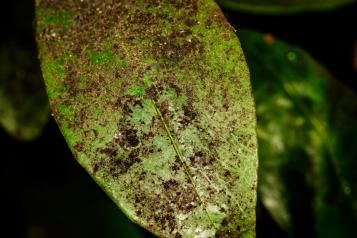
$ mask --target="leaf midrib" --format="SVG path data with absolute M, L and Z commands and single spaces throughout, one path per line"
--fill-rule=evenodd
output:
M 167 135 L 168 136 L 176 154 L 178 157 L 184 169 L 185 173 L 188 177 L 192 185 L 201 205 L 205 205 L 204 204 L 203 200 L 198 191 L 189 169 L 189 167 L 185 161 L 179 148 L 174 137 L 170 131 L 168 126 L 160 110 L 156 105 L 155 99 L 151 98 L 150 99 L 155 110 L 160 119 L 161 122 Z M 215 228 L 216 226 L 208 212 L 206 206 L 204 206 L 204 210 L 210 222 Z M 158 91 L 155 85 L 154 84 L 153 87 L 158 95 Z

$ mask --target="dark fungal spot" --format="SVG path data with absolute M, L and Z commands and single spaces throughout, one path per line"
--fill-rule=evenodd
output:
M 176 181 L 172 179 L 169 180 L 162 183 L 165 190 L 172 189 L 177 189 L 177 188 L 180 184 Z
M 93 129 L 88 129 L 90 130 L 85 130 L 83 133 L 86 138 L 91 137 L 93 137 L 95 138 L 99 135 L 98 134 L 97 130 Z
M 128 159 L 134 161 L 138 159 L 139 155 L 139 149 L 135 149 L 131 151 L 128 156 Z
M 187 9 L 193 12 L 194 13 L 196 13 L 198 9 L 198 1 L 196 0 L 182 0 L 180 1 L 173 1 L 173 4 L 175 8 L 180 9 L 186 8 Z
M 167 37 L 159 36 L 155 39 L 155 43 L 152 48 L 152 53 L 157 59 L 170 60 L 177 62 L 183 59 L 188 55 L 192 53 L 200 53 L 203 51 L 203 47 L 198 38 L 194 36 L 190 36 L 191 34 L 190 30 L 184 30 L 184 29 L 180 31 L 176 31 L 172 33 Z
M 213 24 L 213 20 L 210 18 L 206 20 L 205 24 L 207 28 L 211 26 Z
M 91 94 L 93 96 L 99 96 L 101 90 L 101 86 L 104 81 L 104 80 L 100 75 L 97 79 L 93 79 L 88 81 L 85 86 L 86 87 L 82 90 L 84 93 Z
M 155 146 L 149 145 L 151 146 L 145 146 L 141 147 L 142 154 L 144 155 L 148 155 L 154 153 L 155 149 L 156 149 Z
M 165 212 L 161 213 L 154 213 L 153 218 L 156 222 L 160 224 L 164 224 L 167 228 L 168 227 L 171 232 L 175 229 L 176 225 L 176 221 L 174 215 L 174 209 L 170 207 L 169 207 L 165 209 Z
M 87 108 L 84 107 L 74 112 L 74 116 L 76 119 L 76 123 L 74 123 L 73 127 L 77 128 L 78 130 L 79 128 L 82 129 L 84 125 L 84 124 L 88 118 Z
M 223 13 L 220 9 L 218 9 L 215 11 L 214 18 L 212 18 L 216 21 L 215 22 L 229 29 L 230 31 L 233 30 L 235 31 L 233 27 L 229 24 L 225 17 Z
M 100 160 L 101 164 L 104 169 L 111 177 L 116 178 L 120 175 L 127 172 L 134 164 L 141 161 L 140 156 L 141 152 L 140 148 L 133 148 L 138 146 L 140 142 L 137 136 L 137 130 L 127 127 L 123 124 L 120 124 L 118 133 L 114 135 L 113 140 L 104 147 L 102 148 L 98 148 L 97 151 L 101 156 L 95 160 Z M 120 149 L 127 152 L 123 155 L 123 151 L 119 153 Z
M 193 104 L 187 104 L 183 106 L 183 110 L 184 116 L 181 122 L 185 126 L 189 125 L 191 122 L 195 120 L 197 116 L 197 112 L 194 109 L 192 105 Z
M 241 234 L 240 231 L 235 230 L 230 224 L 231 221 L 234 221 L 235 218 L 233 214 L 236 214 L 230 210 L 226 216 L 221 222 L 221 229 L 216 233 L 215 237 L 218 238 L 225 238 L 236 237 L 240 237 Z
M 104 148 L 101 148 L 100 147 L 99 152 L 106 155 L 111 158 L 116 158 L 117 154 L 117 148 L 113 147 L 108 147 Z
M 127 141 L 129 145 L 133 147 L 137 146 L 140 142 L 138 138 L 137 137 L 136 132 L 137 134 L 137 130 L 131 128 L 129 129 L 128 129 L 124 132 L 126 141 Z
M 196 193 L 193 191 L 196 191 L 192 188 L 188 189 L 189 188 L 185 188 L 176 198 L 176 204 L 179 210 L 184 213 L 187 213 L 191 211 L 196 207 L 199 205 L 199 200 Z
M 116 150 L 120 148 L 125 150 L 126 151 L 131 150 L 132 147 L 137 147 L 140 143 L 140 141 L 137 135 L 137 130 L 128 126 L 125 122 L 120 122 L 118 125 L 118 131 L 113 137 L 112 141 L 107 144 L 106 148 L 104 148 L 105 150 L 110 149 L 114 149 Z
M 77 152 L 81 152 L 84 148 L 84 143 L 83 142 L 79 142 L 75 144 L 74 148 Z
M 168 101 L 164 100 L 166 101 L 161 102 L 160 106 L 159 107 L 160 112 L 165 119 L 168 119 L 170 117 L 170 113 L 168 109 Z
M 218 231 L 215 235 L 215 238 L 226 238 L 237 237 L 241 237 L 239 236 L 235 236 L 235 233 L 233 231 L 229 230 L 222 230 Z
M 182 91 L 179 86 L 178 86 L 176 82 L 177 80 L 177 78 L 172 76 L 171 77 L 167 77 L 166 80 L 167 84 L 173 89 L 174 89 L 177 94 L 181 94 L 182 92 Z
M 144 171 L 140 173 L 139 178 L 140 181 L 144 180 L 146 176 L 146 172 Z
M 92 166 L 93 171 L 94 175 L 96 174 L 99 169 L 99 163 L 94 163 Z
M 116 178 L 120 175 L 125 173 L 136 163 L 140 162 L 140 159 L 138 158 L 136 153 L 133 154 L 127 158 L 110 159 L 107 164 L 107 170 L 110 175 L 114 178 Z
M 140 204 L 143 200 L 144 202 L 146 198 L 145 195 L 146 194 L 141 193 L 142 194 L 135 194 L 134 196 L 134 200 L 136 204 Z
M 229 107 L 229 102 L 225 100 L 224 99 L 222 106 L 225 110 L 226 111 L 228 111 Z
M 128 114 L 132 113 L 132 111 L 131 107 L 130 107 L 135 100 L 137 100 L 136 98 L 130 95 L 125 95 L 118 98 L 116 103 L 115 106 L 121 108 L 124 115 L 128 115 Z
M 191 27 L 197 24 L 197 21 L 193 19 L 188 18 L 188 19 L 185 20 L 185 22 L 186 26 Z
M 212 156 L 211 158 L 211 155 L 203 153 L 202 151 L 197 151 L 193 156 L 189 157 L 191 164 L 191 166 L 195 166 L 204 167 L 210 165 L 214 160 Z
M 67 66 L 66 65 L 65 70 L 67 74 L 63 82 L 67 90 L 67 92 L 71 97 L 76 96 L 79 90 L 78 87 L 78 79 L 75 71 L 69 66 Z
M 146 140 L 152 139 L 155 135 L 152 131 L 149 131 L 143 134 L 143 139 Z
M 158 194 L 154 194 L 136 193 L 131 196 L 135 205 L 136 214 L 141 216 L 148 215 L 149 225 L 161 224 L 163 229 L 167 230 L 172 235 L 177 226 L 175 216 L 175 209 L 170 202 L 172 198 L 170 194 L 164 193 Z
M 176 172 L 177 172 L 181 167 L 182 166 L 178 156 L 176 154 L 175 159 L 175 161 L 173 163 L 170 167 L 171 171 Z
M 146 89 L 146 92 L 149 97 L 155 101 L 157 101 L 159 93 L 156 87 L 154 86 L 156 85 L 154 85 L 150 86 L 150 87 Z
M 224 173 L 224 176 L 227 177 L 231 176 L 231 175 L 230 171 L 226 170 Z
M 178 233 L 177 232 L 174 236 L 174 238 L 182 238 L 182 235 Z
M 193 105 L 185 105 L 183 109 L 184 109 L 184 116 L 188 118 L 188 119 L 192 121 L 193 120 L 196 118 L 197 114 L 194 110 L 192 106 Z
M 176 180 L 170 179 L 161 183 L 164 189 L 162 193 L 158 194 L 146 194 L 143 200 L 143 193 L 139 190 L 131 195 L 135 206 L 136 214 L 144 215 L 143 210 L 148 217 L 149 223 L 154 225 L 158 223 L 162 225 L 162 229 L 166 229 L 174 238 L 178 231 L 174 231 L 177 229 L 176 216 L 178 209 L 180 213 L 188 214 L 193 209 L 199 205 L 199 200 L 192 186 L 189 182 L 183 184 Z M 176 237 L 180 237 L 179 235 Z
M 225 227 L 229 224 L 229 221 L 226 216 L 222 221 L 221 224 L 224 228 Z

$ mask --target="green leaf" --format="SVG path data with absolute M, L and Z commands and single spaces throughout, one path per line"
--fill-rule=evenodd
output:
M 36 53 L 34 50 L 26 48 L 15 40 L 13 38 L 12 41 L 7 41 L 0 46 L 0 125 L 10 134 L 14 137 L 21 140 L 31 140 L 38 136 L 47 122 L 49 115 L 49 111 L 48 100 Z
M 79 162 L 122 210 L 134 221 L 160 237 L 255 237 L 255 215 L 257 168 L 257 152 L 254 103 L 251 93 L 248 69 L 238 39 L 213 0 L 137 1 L 65 1 L 43 0 L 37 7 L 38 39 L 42 67 L 52 109 L 57 122 L 72 151 Z
M 347 88 L 336 81 L 310 56 L 305 52 L 275 39 L 270 35 L 265 35 L 248 31 L 241 31 L 239 36 L 250 67 L 258 120 L 259 162 L 259 194 L 263 203 L 280 226 L 295 235 L 306 230 L 306 226 L 314 224 L 319 237 L 350 237 L 357 229 L 352 225 L 356 220 L 357 176 L 354 170 L 356 168 L 357 148 L 355 137 L 357 130 L 356 120 L 357 116 L 357 96 Z M 308 223 L 315 218 L 315 223 Z
M 310 11 L 327 10 L 331 9 L 351 3 L 355 3 L 355 0 L 288 0 L 284 1 L 278 0 L 217 0 L 218 3 L 224 7 L 233 10 L 265 14 L 285 14 L 301 12 L 306 11 Z

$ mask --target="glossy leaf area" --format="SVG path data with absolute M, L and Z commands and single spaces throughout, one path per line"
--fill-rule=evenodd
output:
M 45 87 L 39 66 L 35 51 L 23 45 L 13 38 L 12 41 L 7 41 L 0 46 L 0 124 L 4 130 L 17 139 L 26 141 L 33 139 L 39 135 L 47 122 L 49 117 L 49 112 L 48 99 L 46 93 Z
M 256 101 L 256 106 L 258 121 L 259 156 L 260 161 L 259 172 L 259 194 L 265 206 L 279 225 L 295 237 L 352 237 L 356 232 L 355 222 L 357 221 L 356 210 L 357 177 L 353 168 L 356 168 L 357 148 L 354 138 L 357 131 L 356 119 L 357 115 L 357 96 L 347 88 L 336 81 L 313 59 L 305 52 L 275 39 L 270 35 L 265 35 L 248 31 L 243 31 L 238 34 L 241 40 L 251 71 L 254 96 Z M 316 234 L 306 233 L 313 230 Z
M 255 113 L 247 66 L 238 40 L 232 28 L 226 21 L 216 3 L 212 0 L 138 1 L 64 1 L 42 0 L 37 9 L 37 31 L 42 67 L 53 112 L 61 130 L 76 158 L 121 209 L 134 221 L 160 237 L 255 237 L 255 214 L 257 171 L 257 149 L 255 127 Z
M 331 9 L 351 3 L 355 2 L 355 0 L 282 0 L 220 0 L 216 0 L 219 4 L 228 9 L 248 12 L 266 14 L 285 14 L 301 12 L 306 11 L 312 11 L 327 10 Z

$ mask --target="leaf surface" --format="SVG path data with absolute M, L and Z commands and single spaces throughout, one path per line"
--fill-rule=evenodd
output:
M 232 10 L 236 10 L 256 13 L 267 14 L 282 14 L 295 13 L 304 11 L 308 11 L 327 10 L 331 9 L 351 3 L 355 2 L 355 0 L 283 0 L 285 1 L 277 0 L 218 0 L 216 1 L 224 7 Z
M 53 112 L 63 134 L 78 161 L 126 214 L 134 221 L 160 237 L 255 237 L 255 215 L 257 168 L 257 149 L 255 129 L 255 113 L 249 78 L 249 73 L 239 41 L 218 7 L 212 0 L 138 1 L 64 1 L 42 0 L 37 8 L 37 32 L 42 68 Z
M 356 121 L 357 115 L 357 96 L 347 88 L 336 81 L 310 56 L 306 52 L 275 39 L 271 35 L 245 31 L 241 31 L 239 36 L 250 67 L 258 120 L 259 162 L 259 195 L 263 203 L 281 227 L 298 237 L 312 236 L 303 232 L 316 229 L 317 237 L 349 237 L 357 231 L 353 224 L 357 220 L 355 206 L 357 187 L 355 169 L 357 155 L 355 135 L 357 131 Z M 316 227 L 311 226 L 316 223 Z

